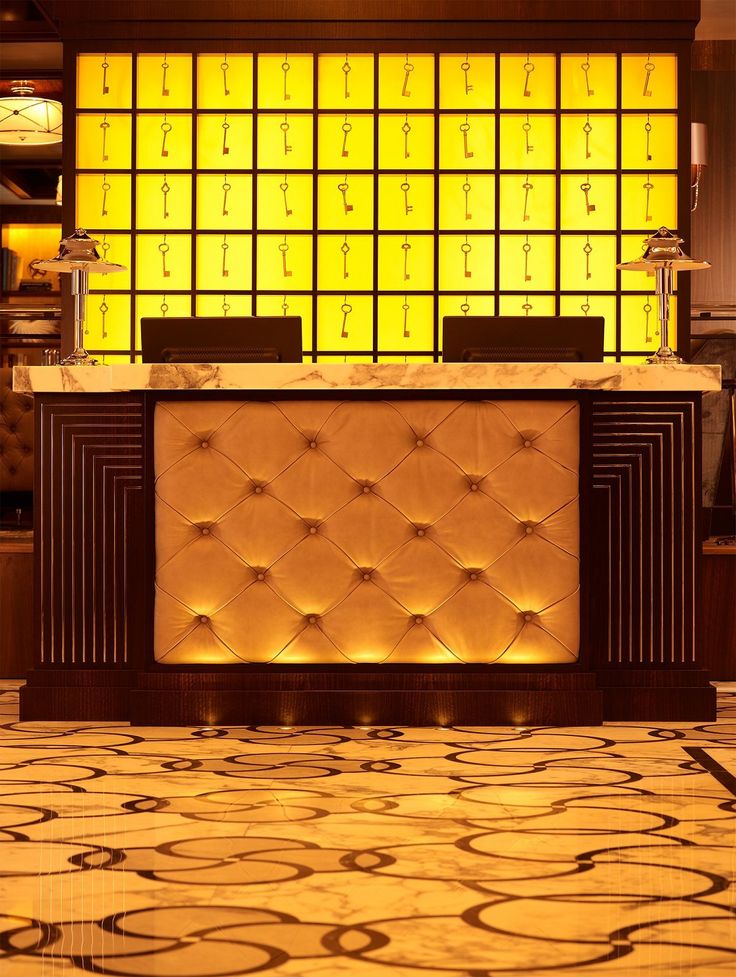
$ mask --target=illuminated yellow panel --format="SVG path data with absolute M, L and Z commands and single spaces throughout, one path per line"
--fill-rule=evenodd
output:
M 453 169 L 468 170 L 493 168 L 495 161 L 495 121 L 492 115 L 444 115 L 440 117 L 440 168 L 445 169 Z
M 338 355 L 331 354 L 327 355 L 318 355 L 316 359 L 317 363 L 328 362 L 351 363 L 373 363 L 373 357 L 371 354 L 353 355 L 347 353 Z
M 476 295 L 472 294 L 462 295 L 440 295 L 438 306 L 439 328 L 439 345 L 441 350 L 443 345 L 443 325 L 445 316 L 458 316 L 469 315 L 473 316 L 484 315 L 495 315 L 495 298 L 491 295 Z
M 434 306 L 433 296 L 408 294 L 399 296 L 381 295 L 378 300 L 378 319 L 379 325 L 378 350 L 404 350 L 408 353 L 412 350 L 422 349 L 427 350 L 433 348 Z
M 652 173 L 651 175 L 641 174 L 626 174 L 621 177 L 622 209 L 622 218 L 621 225 L 623 229 L 648 228 L 652 233 L 661 226 L 677 228 L 677 176 Z
M 313 59 L 312 55 L 259 54 L 257 63 L 258 85 L 258 103 L 261 108 L 286 110 L 307 109 L 311 108 L 313 103 Z
M 604 55 L 577 53 L 561 56 L 561 105 L 563 109 L 596 109 L 615 108 L 617 104 L 617 61 L 615 55 Z
M 318 60 L 318 96 L 320 108 L 349 110 L 372 108 L 374 103 L 374 57 L 369 54 L 348 54 L 344 55 L 319 55 Z
M 352 351 L 357 350 L 370 350 L 373 345 L 373 297 L 363 295 L 353 295 L 348 293 L 344 295 L 319 295 L 317 301 L 317 335 L 318 347 L 323 349 Z
M 413 111 L 417 109 L 430 109 L 434 107 L 434 56 L 427 54 L 385 54 L 379 55 L 379 104 L 381 108 L 401 109 L 407 111 Z
M 257 289 L 267 291 L 303 291 L 312 288 L 312 236 L 308 234 L 258 234 L 257 241 Z
M 92 108 L 107 109 L 131 108 L 132 102 L 132 57 L 128 54 L 81 54 L 77 60 L 77 93 L 76 106 L 80 109 Z
M 251 108 L 253 101 L 253 62 L 251 54 L 231 54 L 202 54 L 197 57 L 197 101 L 199 109 L 217 109 L 234 110 Z
M 415 354 L 407 351 L 407 353 L 394 355 L 382 354 L 378 354 L 378 362 L 383 363 L 399 362 L 402 363 L 430 363 L 434 362 L 434 357 L 431 353 L 423 354 Z
M 614 350 L 616 346 L 616 301 L 615 296 L 608 296 L 581 294 L 562 294 L 560 302 L 560 314 L 564 316 L 603 316 L 605 322 L 604 327 L 604 350 Z
M 137 137 L 137 168 L 142 169 L 190 169 L 192 160 L 191 150 L 192 136 L 192 120 L 190 115 L 166 113 L 167 114 L 139 114 L 136 119 Z
M 318 225 L 319 229 L 348 231 L 358 229 L 369 230 L 373 225 L 373 178 L 366 175 L 348 173 L 339 175 L 319 175 L 318 180 Z
M 529 235 L 513 234 L 502 234 L 500 238 L 499 287 L 502 291 L 555 290 L 555 237 L 550 235 Z
M 191 236 L 184 234 L 139 234 L 136 238 L 136 288 L 142 290 L 189 290 L 191 286 Z
M 623 109 L 673 109 L 677 107 L 677 59 L 675 55 L 654 53 L 650 55 L 642 54 L 623 54 L 622 59 L 622 80 L 621 103 Z
M 562 291 L 605 290 L 616 290 L 616 238 L 612 236 L 573 234 L 562 234 L 560 241 L 560 283 Z
M 622 169 L 677 169 L 677 117 L 673 115 L 646 115 L 624 115 L 621 120 L 622 142 Z
M 196 286 L 198 290 L 220 289 L 245 290 L 252 288 L 252 239 L 250 235 L 222 233 L 223 234 L 199 234 L 196 239 Z
M 576 114 L 577 115 L 563 115 L 561 119 L 561 168 L 566 169 L 616 169 L 617 123 L 616 116 Z
M 563 174 L 560 178 L 561 227 L 565 229 L 588 230 L 616 228 L 616 176 L 592 172 L 588 174 Z
M 313 115 L 297 114 L 284 112 L 278 114 L 264 113 L 258 114 L 258 167 L 262 169 L 313 169 Z
M 93 287 L 110 291 L 129 291 L 131 287 L 131 236 L 126 234 L 111 234 L 104 232 L 98 233 L 88 228 L 88 233 L 100 242 L 97 249 L 103 261 L 109 261 L 125 266 L 125 271 L 94 277 Z
M 353 290 L 371 290 L 373 286 L 373 239 L 371 235 L 360 235 L 352 234 L 343 236 L 333 234 L 318 236 L 318 290 L 323 291 L 343 290 L 348 287 Z
M 440 108 L 470 110 L 479 108 L 486 109 L 495 107 L 495 59 L 493 55 L 470 53 L 440 55 Z
M 439 289 L 444 290 L 458 291 L 470 288 L 481 290 L 491 290 L 494 286 L 494 259 L 495 241 L 491 235 L 444 235 L 439 238 Z
M 373 116 L 365 115 L 322 115 L 318 119 L 318 164 L 320 169 L 339 169 L 348 166 L 352 169 L 372 169 L 374 164 L 373 129 Z
M 378 246 L 378 288 L 382 291 L 397 291 L 409 288 L 413 291 L 432 290 L 434 286 L 434 236 L 410 234 L 408 235 L 379 235 Z
M 654 233 L 656 229 L 652 229 L 645 233 L 622 235 L 620 253 L 622 262 L 638 261 L 644 253 L 649 235 Z M 654 274 L 638 271 L 620 271 L 620 286 L 622 292 L 631 291 L 654 291 Z
M 131 165 L 131 116 L 120 114 L 79 114 L 77 118 L 77 167 L 81 169 L 128 169 Z
M 197 178 L 197 227 L 203 229 L 242 230 L 252 227 L 252 176 L 243 174 L 199 174 Z
M 556 165 L 556 121 L 555 116 L 528 114 L 501 115 L 500 124 L 500 166 L 504 169 L 554 169 Z
M 379 144 L 378 165 L 380 169 L 403 169 L 407 167 L 414 169 L 432 169 L 434 165 L 434 117 L 429 114 L 379 115 L 378 146 Z
M 637 350 L 656 350 L 660 345 L 660 337 L 657 300 L 655 295 L 652 293 L 647 295 L 623 295 L 621 301 L 621 348 L 623 352 Z M 677 297 L 672 297 L 670 304 L 670 345 L 675 347 L 675 340 L 677 316 Z
M 256 315 L 279 315 L 300 316 L 302 320 L 302 345 L 305 352 L 312 349 L 312 293 L 305 295 L 285 294 L 279 295 L 258 295 L 256 301 Z
M 2 227 L 2 246 L 15 252 L 18 260 L 14 279 L 6 284 L 10 291 L 18 288 L 20 279 L 32 277 L 29 263 L 36 259 L 51 259 L 58 253 L 61 230 L 61 225 L 29 224 L 11 224 L 5 223 Z M 41 279 L 50 283 L 54 292 L 59 290 L 59 273 L 44 269 Z
M 504 109 L 552 109 L 556 107 L 555 85 L 556 71 L 554 56 L 538 54 L 525 55 L 521 54 L 506 54 L 500 56 L 500 107 Z
M 221 169 L 226 166 L 235 169 L 248 169 L 252 167 L 252 116 L 239 114 L 205 114 L 197 116 L 197 166 L 202 169 Z
M 535 230 L 555 229 L 555 220 L 556 181 L 554 176 L 542 175 L 532 173 L 527 176 L 523 174 L 505 175 L 500 176 L 500 221 L 502 227 Z
M 379 225 L 381 229 L 392 230 L 432 230 L 434 223 L 434 176 L 409 173 L 405 175 L 382 175 L 378 177 L 379 195 Z
M 85 335 L 85 347 L 92 349 L 130 349 L 131 333 L 130 318 L 131 298 L 129 294 L 95 293 L 88 296 L 86 304 Z M 98 277 L 94 277 L 95 285 Z
M 220 317 L 225 318 L 229 316 L 247 316 L 252 314 L 252 300 L 250 295 L 230 294 L 225 293 L 221 294 L 213 294 L 197 295 L 195 303 L 196 315 L 201 316 Z
M 159 228 L 163 230 L 191 228 L 192 215 L 191 210 L 192 179 L 190 175 L 156 173 L 158 174 L 141 174 L 136 177 L 136 226 L 140 229 Z
M 538 295 L 533 293 L 525 295 L 501 295 L 499 303 L 499 315 L 518 316 L 526 315 L 537 316 L 555 316 L 555 297 L 551 295 Z M 550 322 L 550 339 L 554 339 L 554 324 Z
M 131 176 L 113 173 L 99 174 L 79 174 L 77 178 L 76 197 L 77 225 L 83 227 L 95 227 L 101 230 L 118 229 L 129 229 L 131 225 Z
M 488 229 L 493 228 L 495 223 L 495 181 L 492 175 L 467 173 L 462 175 L 444 174 L 439 177 L 439 226 L 441 230 Z
M 161 54 L 141 54 L 137 56 L 137 104 L 139 108 L 158 108 L 163 110 L 188 108 L 192 107 L 192 57 L 188 54 L 159 53 Z
M 191 315 L 191 294 L 140 294 L 136 296 L 135 305 L 135 349 L 141 349 L 140 319 L 144 317 L 166 318 L 185 317 Z
M 281 229 L 287 231 L 305 229 L 310 229 L 313 225 L 313 177 L 309 175 L 288 173 L 289 174 L 262 174 L 258 176 L 257 187 L 258 227 L 265 229 Z

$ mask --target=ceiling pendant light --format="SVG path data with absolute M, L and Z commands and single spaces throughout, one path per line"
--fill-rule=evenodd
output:
M 60 102 L 34 96 L 34 85 L 27 81 L 18 81 L 11 85 L 11 96 L 0 98 L 0 143 L 12 145 L 37 145 L 58 143 L 62 141 L 62 106 Z

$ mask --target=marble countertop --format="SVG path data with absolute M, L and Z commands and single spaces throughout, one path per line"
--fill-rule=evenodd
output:
M 29 394 L 46 392 L 97 393 L 139 390 L 377 390 L 455 390 L 470 389 L 653 391 L 713 391 L 721 388 L 721 366 L 697 364 L 665 365 L 598 363 L 423 363 L 325 363 L 283 364 L 125 364 L 88 367 L 38 367 L 16 366 L 12 377 L 15 391 Z

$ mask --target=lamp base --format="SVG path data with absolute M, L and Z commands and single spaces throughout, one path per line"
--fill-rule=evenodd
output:
M 661 346 L 653 355 L 647 358 L 647 364 L 680 364 L 684 362 L 683 358 L 679 356 L 668 346 Z
M 62 366 L 93 366 L 98 365 L 98 361 L 94 358 L 82 347 L 77 346 L 67 357 L 60 361 Z

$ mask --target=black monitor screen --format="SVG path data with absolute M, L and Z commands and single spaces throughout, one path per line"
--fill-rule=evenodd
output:
M 599 362 L 603 361 L 604 317 L 536 317 L 446 316 L 443 320 L 443 362 L 573 362 L 580 361 Z
M 205 317 L 171 318 L 141 318 L 142 353 L 144 363 L 237 363 L 260 362 L 302 362 L 302 332 L 301 317 L 294 316 L 215 318 Z

